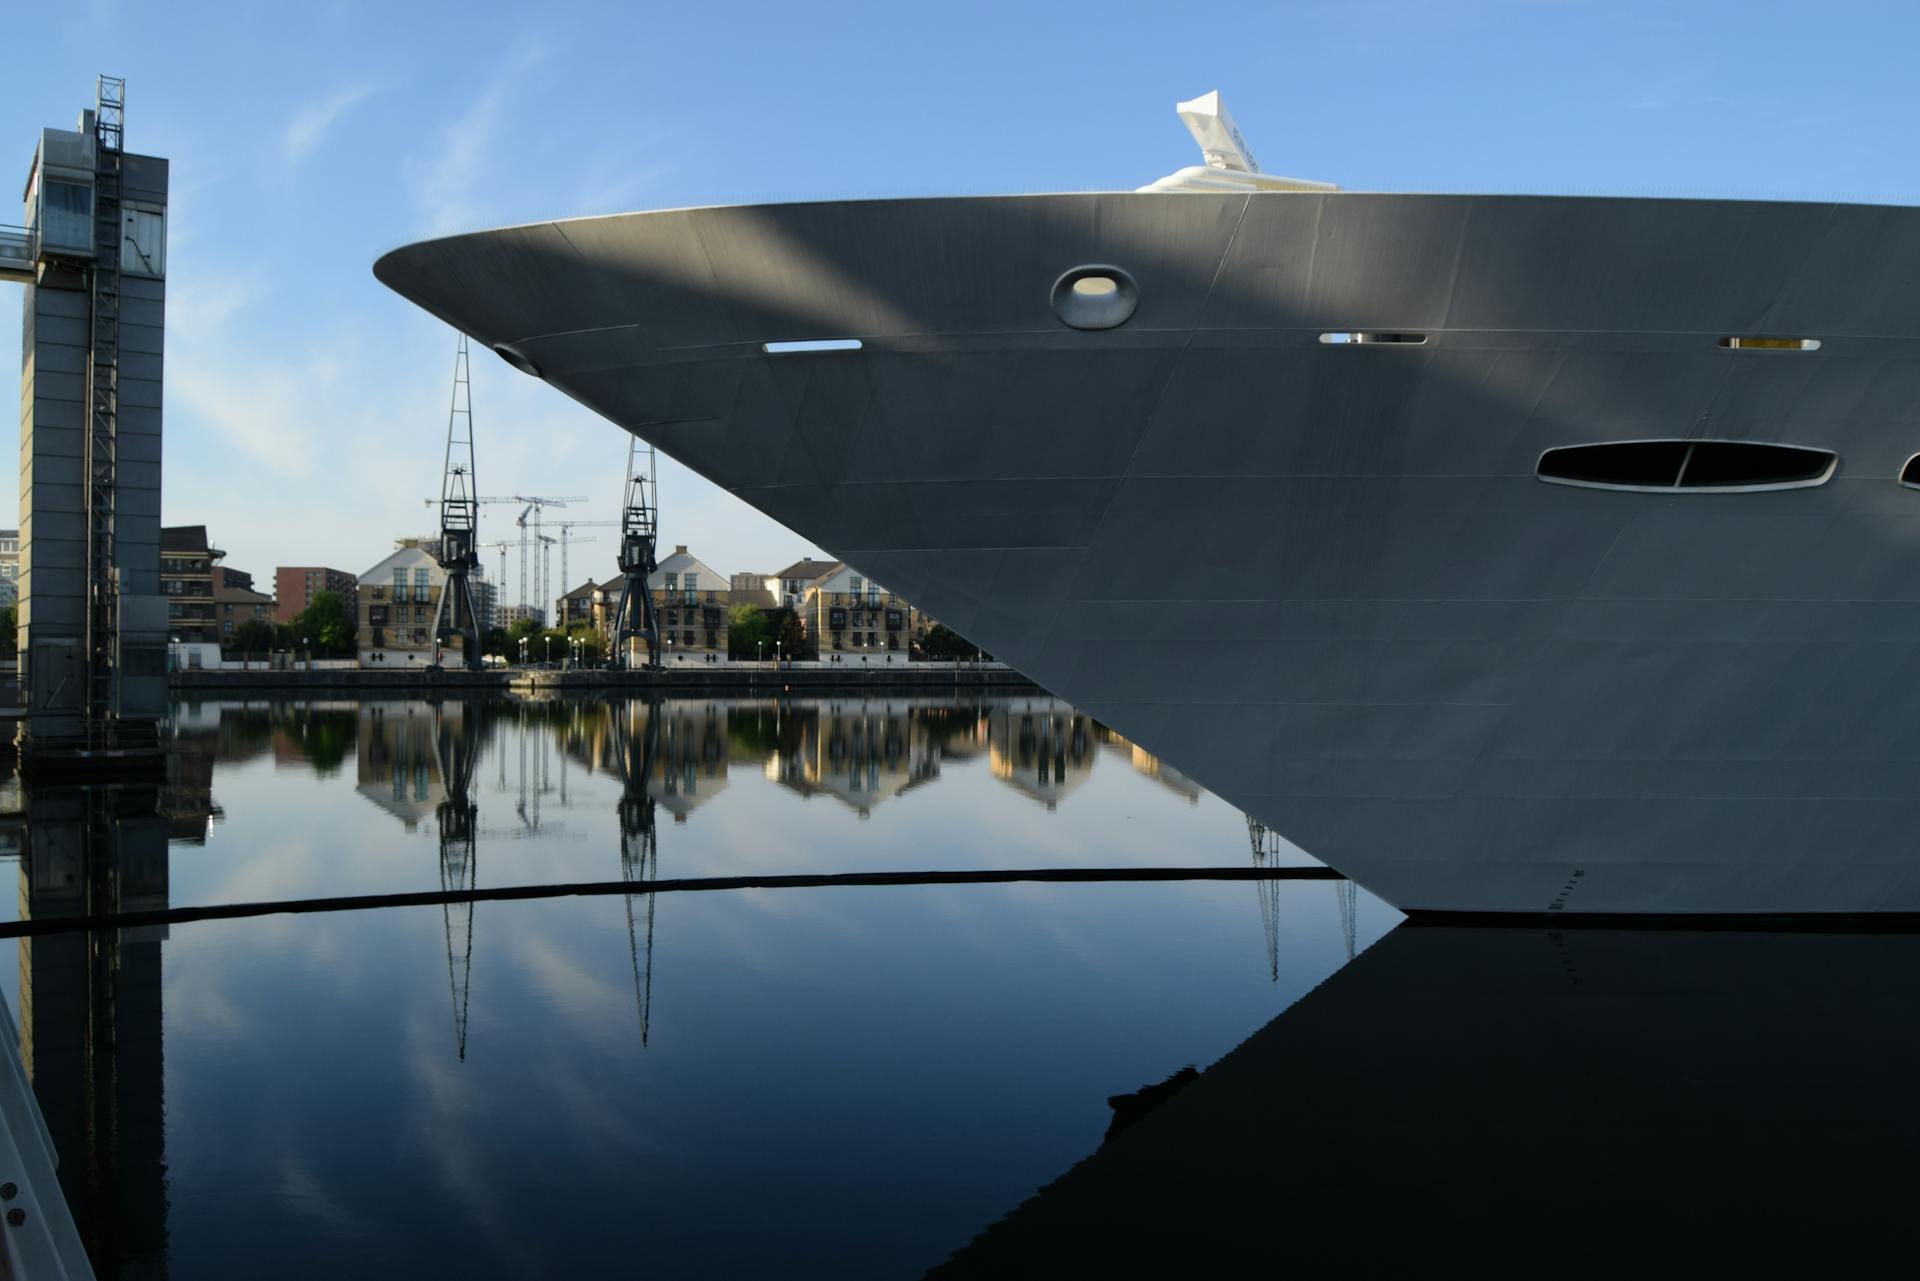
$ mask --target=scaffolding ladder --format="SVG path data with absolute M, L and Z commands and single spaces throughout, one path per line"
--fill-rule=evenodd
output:
M 118 576 L 115 564 L 119 344 L 121 308 L 120 246 L 123 234 L 121 191 L 123 160 L 125 79 L 99 76 L 95 117 L 94 259 L 90 267 L 90 346 L 87 378 L 89 413 L 84 458 L 88 536 L 86 555 L 87 595 L 85 647 L 87 665 L 86 736 L 88 749 L 111 747 L 118 709 Z

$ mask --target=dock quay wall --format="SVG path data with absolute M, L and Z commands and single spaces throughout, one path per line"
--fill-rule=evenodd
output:
M 361 691 L 386 697 L 428 691 L 452 693 L 510 691 L 526 694 L 593 693 L 639 689 L 667 692 L 727 692 L 754 693 L 870 689 L 1033 688 L 1030 679 L 1000 664 L 920 665 L 864 669 L 827 666 L 692 666 L 655 671 L 543 670 L 448 671 L 439 673 L 351 668 L 283 671 L 185 670 L 170 674 L 175 693 L 240 692 L 291 690 Z

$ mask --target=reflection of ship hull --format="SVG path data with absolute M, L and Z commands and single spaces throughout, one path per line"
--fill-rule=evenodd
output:
M 381 279 L 878 579 L 1402 908 L 1494 911 L 1817 912 L 1920 910 L 1907 816 L 1920 793 L 1920 557 L 1920 494 L 1894 482 L 1920 434 L 1920 210 L 1783 204 L 1466 197 L 1103 194 L 707 209 L 546 224 L 419 244 L 381 260 Z M 1545 486 L 1533 474 L 1543 449 L 1598 440 L 1690 435 L 1779 440 L 1838 451 L 1835 480 L 1790 492 L 1663 495 Z M 1120 329 L 1068 330 L 1048 306 L 1052 281 L 1081 263 L 1114 263 L 1138 281 L 1138 311 Z M 1818 353 L 1728 349 L 1717 340 L 1752 333 L 1820 337 Z M 763 341 L 858 336 L 862 351 L 770 356 Z M 1422 332 L 1425 344 L 1322 344 L 1323 331 Z
M 1173 1276 L 1228 1272 L 1215 1261 L 1255 1258 L 1292 1275 L 1422 1275 L 1470 1258 L 1475 1271 L 1641 1272 L 1676 1273 L 1696 1261 L 1726 1275 L 1751 1259 L 1772 1275 L 1789 1259 L 1841 1274 L 1906 1252 L 1914 1181 L 1903 1165 L 1920 1128 L 1903 1105 L 1920 1062 L 1910 996 L 1920 982 L 1920 935 L 1425 928 L 1398 928 L 1194 1080 L 965 1247 L 937 1276 Z

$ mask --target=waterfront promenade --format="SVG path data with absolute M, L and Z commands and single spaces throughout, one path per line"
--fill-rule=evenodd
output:
M 511 690 L 524 693 L 608 692 L 633 689 L 677 691 L 710 690 L 751 693 L 878 688 L 942 689 L 992 687 L 1025 688 L 1033 682 L 1004 664 L 923 662 L 861 666 L 818 662 L 746 663 L 676 664 L 650 671 L 573 668 L 504 668 L 475 672 L 453 669 L 440 672 L 323 666 L 310 670 L 183 669 L 171 673 L 172 689 L 181 693 L 313 689 L 353 691 L 380 696 L 436 691 L 452 693 Z

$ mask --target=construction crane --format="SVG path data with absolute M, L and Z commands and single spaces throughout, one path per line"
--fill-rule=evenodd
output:
M 605 521 L 564 521 L 555 523 L 550 527 L 559 529 L 562 563 L 562 572 L 561 587 L 567 591 L 572 591 L 568 558 L 569 530 L 579 528 L 615 527 L 619 522 Z M 596 541 L 592 538 L 571 540 L 575 542 Z
M 631 436 L 623 500 L 619 565 L 623 578 L 613 626 L 614 662 L 621 667 L 630 666 L 631 641 L 644 638 L 647 646 L 646 668 L 653 669 L 660 667 L 658 623 L 648 579 L 657 570 L 657 484 L 654 448 Z
M 457 345 L 440 499 L 440 537 L 435 556 L 446 575 L 431 631 L 433 649 L 429 671 L 441 670 L 443 645 L 448 632 L 461 636 L 464 664 L 469 670 L 479 670 L 483 665 L 479 620 L 468 575 L 479 566 L 474 450 L 467 336 L 461 333 Z
M 524 606 L 530 603 L 528 591 L 528 552 L 541 530 L 541 514 L 545 507 L 563 507 L 570 503 L 585 502 L 585 496 L 548 497 L 544 496 L 506 495 L 477 497 L 470 500 L 477 505 L 513 504 L 522 506 L 523 510 L 515 522 L 520 531 L 518 542 L 520 557 L 519 603 Z M 504 557 L 501 588 L 505 585 Z M 535 599 L 539 594 L 539 584 L 535 583 Z M 426 503 L 430 506 L 437 500 L 427 499 Z
M 481 545 L 484 550 L 498 550 L 500 555 L 500 573 L 497 590 L 504 590 L 507 572 L 507 551 L 518 544 L 509 540 L 502 540 Z

